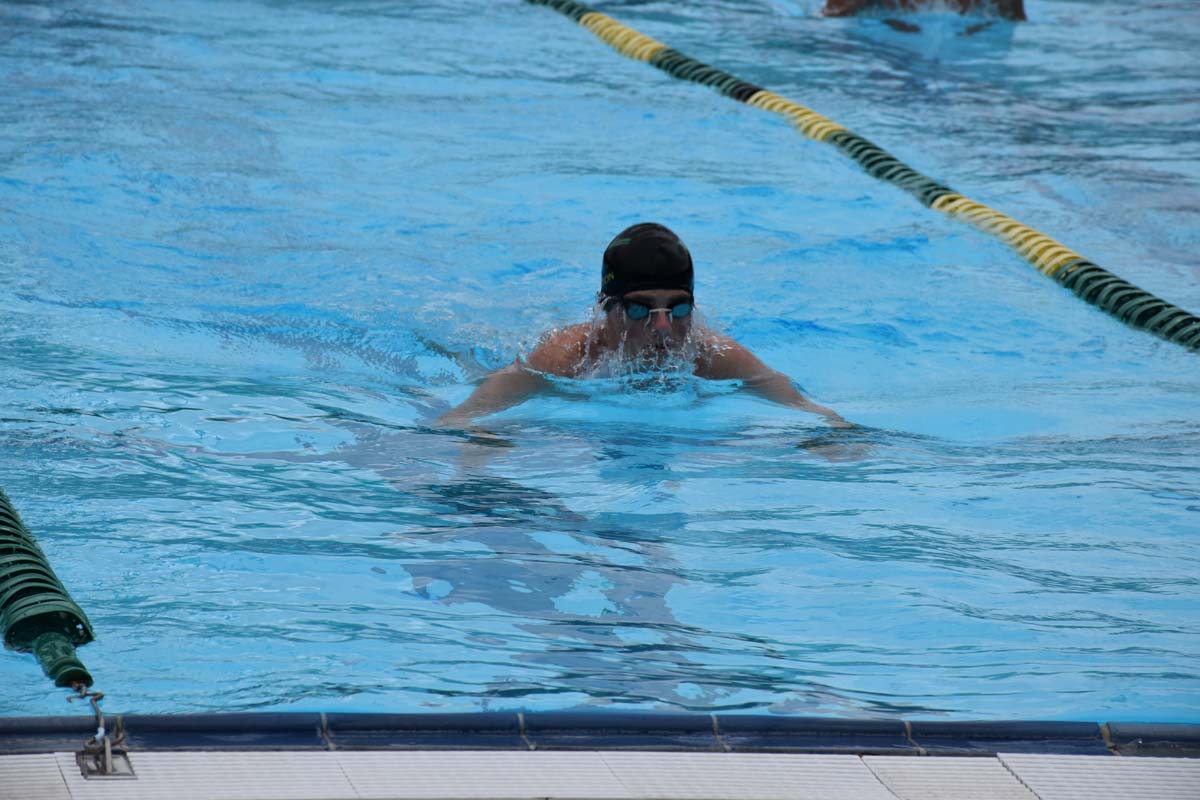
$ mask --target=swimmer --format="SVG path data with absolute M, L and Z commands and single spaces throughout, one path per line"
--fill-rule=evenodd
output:
M 694 316 L 693 263 L 687 247 L 672 231 L 657 223 L 638 223 L 617 234 L 603 255 L 601 288 L 597 298 L 596 320 L 549 333 L 528 356 L 490 375 L 463 403 L 438 419 L 440 425 L 463 425 L 475 417 L 508 408 L 550 387 L 545 375 L 577 379 L 596 375 L 598 367 L 617 361 L 635 369 L 664 369 L 680 363 L 698 377 L 713 380 L 741 380 L 743 387 L 771 401 L 822 416 L 832 428 L 855 427 L 837 413 L 806 398 L 785 375 L 769 367 L 739 343 L 702 325 Z
M 903 11 L 916 11 L 925 8 L 942 8 L 964 14 L 975 12 L 992 12 L 1001 18 L 1013 21 L 1023 21 L 1027 19 L 1023 6 L 1023 0 L 827 0 L 821 14 L 825 16 L 836 17 L 852 16 L 866 10 Z

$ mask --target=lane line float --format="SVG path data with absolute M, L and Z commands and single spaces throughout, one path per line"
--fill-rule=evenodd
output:
M 1148 331 L 1192 350 L 1200 350 L 1200 317 L 1161 299 L 1101 267 L 1048 236 L 988 206 L 961 195 L 949 187 L 905 165 L 881 147 L 811 109 L 681 53 L 575 0 L 526 0 L 532 4 L 550 7 L 578 23 L 624 56 L 650 64 L 676 78 L 705 85 L 739 102 L 786 117 L 805 137 L 834 146 L 872 176 L 901 188 L 926 206 L 967 223 L 1003 241 L 1039 271 L 1088 302 L 1131 326 Z

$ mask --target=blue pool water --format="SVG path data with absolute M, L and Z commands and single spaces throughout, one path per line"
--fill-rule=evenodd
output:
M 518 2 L 199 2 L 21 3 L 0 0 L 0 480 L 99 633 L 82 654 L 114 712 L 624 708 L 904 717 L 1200 721 L 1200 375 L 1196 355 L 1114 321 L 1040 275 L 999 242 L 927 209 L 771 116 L 619 56 L 559 13 Z M 1200 307 L 1200 7 L 1191 1 L 1028 0 L 1029 22 L 962 37 L 963 20 L 934 13 L 919 34 L 901 34 L 876 19 L 822 20 L 814 2 L 629 2 L 596 6 L 685 53 L 814 108 L 875 141 L 912 166 L 1053 236 L 1106 268 L 1195 313 Z M 705 316 L 846 417 L 871 427 L 854 441 L 832 441 L 818 419 L 746 396 L 733 386 L 688 380 L 636 386 L 584 381 L 482 421 L 488 433 L 447 432 L 430 424 L 487 372 L 529 350 L 543 330 L 587 318 L 603 247 L 616 231 L 640 219 L 659 219 L 679 231 L 697 258 L 697 297 Z M 1 654 L 0 714 L 74 714 L 26 654 Z

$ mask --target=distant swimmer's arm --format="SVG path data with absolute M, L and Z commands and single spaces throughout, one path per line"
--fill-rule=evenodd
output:
M 827 0 L 827 1 L 821 12 L 823 16 L 834 17 L 838 17 L 851 16 L 856 14 L 860 11 L 876 4 L 874 0 Z
M 575 326 L 551 335 L 522 362 L 517 361 L 489 375 L 462 404 L 442 415 L 435 424 L 446 426 L 465 425 L 476 417 L 494 413 L 519 404 L 550 387 L 545 374 L 569 376 L 582 357 L 582 349 L 585 333 L 575 330 L 581 326 Z
M 728 337 L 719 336 L 714 338 L 712 353 L 701 361 L 696 374 L 700 377 L 717 380 L 741 380 L 746 388 L 767 399 L 780 404 L 820 415 L 833 427 L 855 427 L 853 423 L 847 421 L 833 410 L 813 402 L 798 391 L 787 376 L 769 367 L 743 346 Z
M 827 0 L 820 14 L 827 17 L 839 17 L 852 16 L 862 11 L 877 9 L 887 11 L 911 12 L 927 6 L 933 7 L 936 11 L 937 5 L 927 0 Z M 987 11 L 990 7 L 1000 18 L 1017 21 L 1022 21 L 1027 19 L 1022 0 L 991 0 L 985 5 L 984 0 L 951 0 L 940 5 L 964 14 L 982 9 Z

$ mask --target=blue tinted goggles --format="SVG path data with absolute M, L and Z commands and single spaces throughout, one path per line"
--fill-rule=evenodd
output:
M 686 318 L 692 313 L 694 304 L 691 300 L 678 303 L 668 307 L 653 308 L 645 304 L 621 298 L 610 298 L 605 304 L 606 310 L 611 309 L 613 304 L 618 303 L 623 307 L 625 314 L 628 319 L 637 321 L 648 320 L 654 312 L 666 312 L 671 318 L 676 320 Z

